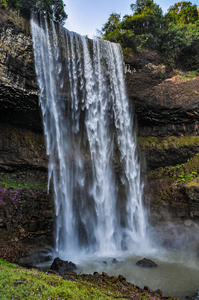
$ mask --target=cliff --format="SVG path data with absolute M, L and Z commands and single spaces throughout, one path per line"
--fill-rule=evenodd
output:
M 168 221 L 172 222 L 178 230 L 187 233 L 190 249 L 198 247 L 194 243 L 194 236 L 197 231 L 197 223 L 199 219 L 199 131 L 198 127 L 199 117 L 199 76 L 179 73 L 169 79 L 164 66 L 159 65 L 160 61 L 156 53 L 143 52 L 135 57 L 133 61 L 126 63 L 126 82 L 132 114 L 136 116 L 138 132 L 138 148 L 143 167 L 143 174 L 146 178 L 145 193 L 145 203 L 149 210 L 149 220 L 153 227 L 151 231 L 152 236 L 161 243 L 169 246 L 174 244 L 175 237 L 173 228 Z M 36 81 L 34 66 L 32 42 L 27 21 L 8 15 L 4 10 L 0 10 L 0 110 L 0 221 L 1 241 L 0 256 L 14 260 L 29 253 L 33 246 L 36 248 L 53 245 L 54 210 L 52 197 L 46 193 L 48 159 L 45 153 L 45 149 L 40 108 L 38 104 L 39 93 Z M 168 233 L 168 227 L 173 232 Z
M 168 74 L 164 66 L 160 64 L 160 59 L 157 53 L 145 51 L 134 56 L 136 57 L 126 66 L 126 79 L 129 98 L 137 118 L 138 128 L 138 146 L 141 157 L 145 159 L 146 167 L 145 201 L 149 207 L 149 220 L 153 227 L 153 238 L 168 246 L 182 247 L 182 239 L 186 249 L 193 249 L 198 247 L 195 237 L 198 233 L 199 209 L 199 115 L 199 77 L 197 72 L 191 72 L 183 73 L 179 71 L 173 71 L 173 74 Z
M 37 85 L 34 67 L 32 43 L 29 27 L 27 21 L 12 14 L 0 9 L 0 109 L 0 228 L 1 238 L 0 257 L 15 261 L 35 249 L 42 247 L 53 245 L 54 208 L 52 196 L 47 195 L 46 189 L 48 159 L 45 153 L 45 145 L 42 127 L 41 112 L 38 103 L 38 97 L 39 93 Z

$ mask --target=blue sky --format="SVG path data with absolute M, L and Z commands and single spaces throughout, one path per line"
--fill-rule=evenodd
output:
M 91 39 L 96 33 L 96 29 L 101 29 L 102 27 L 107 21 L 111 13 L 120 13 L 122 16 L 126 14 L 131 14 L 130 4 L 135 3 L 135 0 L 64 0 L 66 7 L 65 9 L 68 15 L 68 18 L 65 24 L 65 27 L 72 31 L 74 31 L 83 35 L 88 35 Z M 162 8 L 165 13 L 169 7 L 179 0 L 157 0 L 153 1 L 158 4 Z M 194 0 L 190 2 L 195 3 L 199 0 Z

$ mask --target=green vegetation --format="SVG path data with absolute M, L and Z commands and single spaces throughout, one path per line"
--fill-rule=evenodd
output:
M 134 52 L 144 49 L 155 50 L 160 53 L 166 66 L 170 68 L 180 68 L 186 70 L 199 70 L 199 11 L 196 5 L 191 3 L 190 1 L 183 1 L 176 3 L 168 9 L 168 11 L 164 16 L 161 8 L 152 0 L 136 0 L 135 4 L 131 4 L 133 15 L 126 15 L 121 19 L 120 14 L 112 13 L 101 31 L 101 37 L 107 40 L 120 43 L 125 53 L 129 53 L 129 49 Z
M 198 146 L 199 144 L 199 136 L 187 136 L 177 137 L 173 136 L 163 137 L 157 137 L 150 136 L 146 137 L 139 137 L 138 140 L 138 147 L 142 149 L 152 148 L 155 149 L 162 150 L 172 148 L 170 147 L 178 148 L 186 146 Z
M 41 198 L 41 193 L 46 193 L 47 189 L 47 185 L 43 183 L 33 182 L 22 182 L 16 179 L 13 179 L 8 176 L 9 175 L 5 175 L 0 177 L 0 206 L 4 206 L 5 207 L 11 205 L 15 205 L 25 197 L 27 197 L 27 196 L 31 199 L 37 198 L 39 195 Z
M 190 159 L 188 159 L 185 163 L 174 165 L 176 166 L 169 166 L 162 168 L 162 167 L 150 172 L 147 176 L 151 179 L 157 179 L 162 180 L 160 179 L 166 180 L 170 179 L 170 183 L 175 185 L 179 183 L 181 183 L 180 184 L 189 182 L 196 178 L 199 174 L 199 154 L 198 152 L 195 156 Z
M 28 299 L 75 299 L 97 299 L 101 300 L 108 299 L 113 299 L 112 297 L 94 289 L 94 288 L 84 284 L 84 285 L 79 283 L 66 280 L 63 280 L 61 276 L 57 276 L 53 274 L 48 274 L 35 269 L 31 270 L 25 269 L 13 264 L 4 261 L 0 258 L 0 297 L 2 300 L 11 299 L 21 299 L 19 300 Z
M 17 189 L 19 188 L 28 189 L 32 188 L 36 190 L 37 189 L 42 189 L 47 190 L 47 184 L 35 182 L 23 182 L 22 184 L 21 180 L 19 181 L 8 176 L 9 175 L 5 175 L 0 177 L 0 187 L 1 187 L 9 189 L 10 188 Z
M 63 24 L 66 18 L 67 18 L 67 15 L 64 10 L 65 3 L 64 5 L 63 0 L 0 0 L 0 6 L 6 8 L 8 8 L 19 11 L 24 15 L 30 16 L 30 11 L 39 12 L 46 14 L 55 21 L 61 24 Z
M 189 182 L 193 180 L 193 178 L 196 178 L 197 176 L 197 172 L 192 172 L 186 175 L 185 176 L 185 172 L 182 172 L 179 176 L 178 174 L 177 183 L 182 183 Z
M 199 152 L 195 156 L 189 159 L 184 163 L 173 166 L 168 166 L 163 168 L 159 168 L 153 171 L 148 174 L 149 181 L 153 182 L 152 183 L 152 192 L 154 195 L 154 206 L 158 207 L 164 203 L 168 203 L 174 208 L 186 209 L 189 204 L 189 192 L 191 188 L 194 194 L 195 187 L 197 190 L 199 186 Z

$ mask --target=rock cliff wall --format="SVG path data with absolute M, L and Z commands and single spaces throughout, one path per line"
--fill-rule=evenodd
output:
M 187 76 L 178 75 L 168 78 L 164 67 L 159 64 L 160 60 L 157 54 L 143 52 L 132 61 L 126 64 L 126 77 L 127 87 L 132 113 L 136 115 L 138 131 L 138 147 L 140 156 L 146 166 L 143 173 L 146 177 L 145 194 L 146 205 L 149 209 L 149 220 L 153 227 L 151 233 L 155 239 L 169 246 L 174 245 L 175 233 L 177 227 L 177 234 L 185 233 L 191 250 L 195 247 L 194 238 L 198 229 L 197 224 L 199 220 L 199 129 L 199 77 L 191 78 Z M 37 85 L 34 67 L 32 43 L 29 26 L 18 18 L 9 15 L 4 11 L 0 9 L 0 144 L 0 225 L 1 239 L 0 256 L 14 260 L 29 253 L 33 247 L 43 247 L 53 244 L 53 234 L 54 212 L 52 196 L 47 195 L 46 190 L 48 158 L 45 153 L 45 146 L 42 127 L 41 114 L 38 102 L 39 91 Z
M 153 238 L 169 246 L 182 247 L 183 242 L 186 249 L 196 249 L 198 246 L 195 240 L 198 233 L 199 211 L 199 96 L 199 78 L 197 72 L 182 73 L 177 70 L 172 77 L 168 76 L 164 66 L 159 64 L 160 60 L 157 53 L 150 53 L 144 51 L 137 55 L 133 61 L 127 64 L 126 69 L 126 74 L 127 86 L 130 102 L 137 118 L 138 128 L 138 147 L 140 152 L 146 163 L 146 170 L 145 200 L 149 207 L 149 218 L 150 222 L 153 226 Z
M 36 249 L 47 246 L 53 246 L 54 208 L 52 196 L 47 195 L 46 189 L 48 159 L 45 153 L 45 146 L 42 127 L 41 113 L 38 103 L 38 90 L 35 73 L 33 57 L 32 41 L 29 30 L 29 25 L 26 20 L 20 18 L 12 14 L 0 9 L 0 122 L 0 233 L 1 237 L 0 256 L 8 259 L 14 261 Z

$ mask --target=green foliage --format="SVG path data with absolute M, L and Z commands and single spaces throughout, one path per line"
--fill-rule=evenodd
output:
M 35 189 L 33 190 L 41 189 L 46 190 L 47 188 L 47 184 L 43 183 L 33 182 L 22 182 L 16 179 L 14 179 L 7 175 L 5 175 L 0 177 L 0 186 L 9 189 L 20 189 L 18 188 L 25 189 Z
M 107 295 L 85 284 L 84 285 L 77 282 L 67 281 L 69 280 L 64 280 L 59 276 L 54 275 L 41 272 L 37 270 L 29 270 L 21 268 L 19 266 L 5 262 L 1 258 L 0 263 L 0 287 L 1 299 L 21 299 L 19 300 L 28 299 L 75 299 L 97 299 L 101 300 L 108 299 L 113 299 L 113 297 Z
M 153 50 L 158 43 L 159 39 L 160 27 L 163 19 L 162 10 L 158 5 L 153 2 L 153 0 L 137 0 L 135 5 L 131 4 L 132 10 L 136 11 L 134 12 L 133 16 L 125 15 L 122 21 L 119 14 L 111 14 L 107 22 L 102 29 L 101 34 L 103 38 L 112 41 L 117 42 L 121 44 L 123 48 L 130 48 L 134 51 L 138 51 L 144 47 L 147 47 Z
M 41 12 L 41 13 L 49 15 L 53 20 L 60 23 L 62 25 L 67 17 L 67 14 L 65 13 L 64 8 L 65 4 L 64 4 L 63 0 L 0 0 L 0 5 L 4 7 L 6 7 L 20 11 L 23 15 L 29 15 L 30 11 Z
M 199 68 L 199 20 L 195 24 L 189 23 L 191 24 L 180 24 L 170 23 L 167 28 L 162 34 L 161 51 L 164 57 L 164 60 L 167 65 L 172 68 L 175 67 L 181 68 L 187 70 L 191 69 L 196 70 Z
M 0 266 L 11 267 L 15 267 L 15 265 L 2 259 L 0 259 Z
M 198 15 L 197 6 L 192 4 L 189 0 L 189 2 L 185 1 L 181 1 L 181 2 L 176 3 L 172 6 L 169 8 L 168 12 L 165 17 L 169 22 L 174 23 L 186 24 L 195 23 L 198 19 Z
M 112 13 L 109 18 L 107 22 L 102 29 L 102 32 L 104 32 L 104 38 L 106 39 L 110 33 L 111 33 L 117 29 L 118 29 L 118 27 L 120 23 L 121 19 L 120 14 Z
M 142 49 L 157 50 L 160 52 L 163 58 L 163 62 L 170 68 L 180 68 L 186 70 L 195 70 L 199 69 L 199 10 L 196 5 L 186 1 L 179 2 L 170 7 L 167 13 L 163 17 L 162 9 L 152 0 L 136 0 L 135 4 L 131 4 L 133 15 L 125 15 L 122 20 L 120 14 L 111 14 L 107 22 L 102 29 L 101 34 L 102 38 L 115 42 L 120 43 L 123 49 L 127 48 L 132 50 L 134 52 Z
M 193 178 L 197 177 L 197 172 L 192 172 L 186 175 L 185 176 L 185 172 L 180 172 L 182 173 L 178 176 L 177 183 L 182 183 L 189 182 L 193 180 Z
M 7 0 L 0 0 L 0 6 L 5 8 L 6 7 L 8 6 Z
M 179 149 L 182 147 L 186 147 L 190 146 L 197 147 L 199 144 L 199 136 L 190 136 L 174 137 L 176 136 L 160 137 L 149 136 L 147 137 L 139 137 L 138 140 L 138 147 L 142 149 L 152 149 L 156 150 L 157 149 L 163 151 L 166 149 L 173 148 Z

